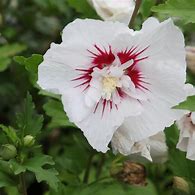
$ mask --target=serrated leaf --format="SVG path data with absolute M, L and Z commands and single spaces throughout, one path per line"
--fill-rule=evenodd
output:
M 194 112 L 195 112 L 195 96 L 189 96 L 186 101 L 182 102 L 178 105 L 173 108 L 177 109 L 188 110 Z
M 33 85 L 35 85 L 38 77 L 37 75 L 38 73 L 38 66 L 43 60 L 43 59 L 42 55 L 37 54 L 33 54 L 32 56 L 28 58 L 21 56 L 15 56 L 14 58 L 15 62 L 20 63 L 18 64 L 23 65 L 28 72 L 30 76 L 30 80 Z
M 57 178 L 58 172 L 53 168 L 46 169 L 42 167 L 45 165 L 54 165 L 54 162 L 51 157 L 46 155 L 41 155 L 43 156 L 36 156 L 30 159 L 26 162 L 25 161 L 24 165 L 27 169 L 28 170 L 34 173 L 38 182 L 45 181 L 47 182 L 50 187 L 56 190 L 57 190 L 59 181 L 58 176 Z
M 38 182 L 45 181 L 46 181 L 47 184 L 52 188 L 57 191 L 59 180 L 57 177 L 58 173 L 55 169 L 44 169 L 40 167 L 35 167 L 37 168 L 32 167 L 28 167 L 28 170 L 33 172 L 35 175 Z
M 12 160 L 9 160 L 9 165 L 11 169 L 14 173 L 16 175 L 20 174 L 21 173 L 26 171 L 26 167 L 23 165 L 19 163 L 14 159 L 10 159 Z
M 21 164 L 14 159 L 10 160 L 9 162 L 9 166 L 16 176 L 17 175 L 27 170 L 34 173 L 38 182 L 44 181 L 47 182 L 50 187 L 56 190 L 57 190 L 58 186 L 59 180 L 57 177 L 58 173 L 54 168 L 44 168 L 45 165 L 53 165 L 55 164 L 51 156 L 45 155 L 40 155 L 27 159 Z
M 57 127 L 66 127 L 70 126 L 75 127 L 75 125 L 69 121 L 69 120 L 64 111 L 62 103 L 56 100 L 51 99 L 45 104 L 44 104 L 43 108 L 45 111 L 47 115 L 51 117 L 51 121 L 49 125 L 50 128 Z
M 170 16 L 175 16 L 180 18 L 186 23 L 195 23 L 195 0 L 169 0 L 164 3 L 166 4 L 161 4 L 152 8 L 152 11 L 161 13 L 168 14 Z
M 28 93 L 26 99 L 24 100 L 23 107 L 22 111 L 16 115 L 16 120 L 18 128 L 22 135 L 23 136 L 29 134 L 33 136 L 37 135 L 40 131 L 42 127 L 43 123 L 43 116 L 36 113 L 35 108 L 35 106 L 32 100 L 32 96 Z
M 51 156 L 45 155 L 39 155 L 41 156 L 36 156 L 32 158 L 31 157 L 28 161 L 28 163 L 24 163 L 25 166 L 38 167 L 39 167 L 43 166 L 47 164 L 49 165 L 53 165 L 55 164 Z
M 0 127 L 2 130 L 13 144 L 17 145 L 19 142 L 20 141 L 16 133 L 15 129 L 9 126 L 10 127 L 7 127 L 3 125 L 0 124 Z
M 86 17 L 89 18 L 97 18 L 97 15 L 95 11 L 89 4 L 87 1 L 87 0 L 69 0 L 67 1 L 70 7 L 74 8 L 77 12 L 82 14 L 82 16 L 86 18 Z

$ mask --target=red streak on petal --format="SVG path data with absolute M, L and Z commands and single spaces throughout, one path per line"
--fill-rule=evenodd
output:
M 93 64 L 100 68 L 101 69 L 105 66 L 103 65 L 108 65 L 112 64 L 112 63 L 115 59 L 115 57 L 113 53 L 112 54 L 111 46 L 109 46 L 109 51 L 106 51 L 106 49 L 103 50 L 100 48 L 95 44 L 94 46 L 97 50 L 98 52 L 97 54 L 88 50 L 92 55 L 93 61 L 92 59 L 92 64 Z
M 110 112 L 112 109 L 112 103 L 113 105 L 112 101 L 108 101 L 110 102 Z
M 86 81 L 80 84 L 75 86 L 75 87 L 79 87 L 89 83 L 89 80 Z
M 125 97 L 125 93 L 120 89 L 122 88 L 117 88 L 117 91 L 120 97 L 123 98 Z
M 103 105 L 102 114 L 102 118 L 103 116 L 107 102 L 107 100 L 105 98 L 102 103 Z
M 144 48 L 145 49 L 139 50 L 138 51 L 138 46 L 133 46 L 135 47 L 131 47 L 128 51 L 128 49 L 125 50 L 120 52 L 117 54 L 121 62 L 121 64 L 125 63 L 130 60 L 133 60 L 134 62 L 134 64 L 128 68 L 126 70 L 126 74 L 130 77 L 136 88 L 141 88 L 147 90 L 148 90 L 147 87 L 144 86 L 143 83 L 147 84 L 149 84 L 143 81 L 144 77 L 142 75 L 141 71 L 139 69 L 139 62 L 144 60 L 148 58 L 148 56 L 142 57 L 138 57 L 142 54 L 149 48 L 149 46 Z
M 137 46 L 134 47 L 132 47 L 128 50 L 127 48 L 125 51 L 118 52 L 117 54 L 122 64 L 132 59 L 135 61 L 137 60 L 141 61 L 139 59 L 135 59 L 150 47 L 149 46 L 139 51 L 138 49 L 137 51 Z M 145 57 L 143 58 L 147 58 L 149 57 Z
M 95 113 L 97 110 L 99 103 L 99 101 L 96 105 L 93 113 Z

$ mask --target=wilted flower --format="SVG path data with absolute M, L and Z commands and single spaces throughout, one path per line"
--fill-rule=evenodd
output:
M 188 159 L 195 160 L 195 123 L 195 112 L 185 111 L 186 114 L 179 120 L 177 121 L 177 125 L 180 131 L 180 135 L 179 140 L 177 145 L 178 146 L 176 147 L 182 151 L 188 152 L 186 156 Z M 190 96 L 195 95 L 195 88 L 189 85 L 187 89 L 189 97 Z
M 124 155 L 128 155 L 135 154 L 140 155 L 146 158 L 151 161 L 158 162 L 165 162 L 167 159 L 167 147 L 166 143 L 165 136 L 164 132 L 160 132 L 157 134 L 143 140 L 136 142 L 133 141 L 128 138 L 128 133 L 126 136 L 126 132 L 122 130 L 124 129 L 119 128 L 114 134 L 112 140 L 112 147 L 115 153 L 118 152 L 122 153 Z
M 103 20 L 110 21 L 118 21 L 123 23 L 128 24 L 132 15 L 135 5 L 135 1 L 133 0 L 94 0 L 88 0 L 89 3 L 93 6 L 97 13 Z
M 144 186 L 147 185 L 146 178 L 146 170 L 144 166 L 142 164 L 134 162 L 129 161 L 125 161 L 119 170 L 114 174 L 112 174 L 112 176 L 117 178 L 119 181 L 132 185 L 140 186 Z
M 171 108 L 187 98 L 184 89 L 186 67 L 185 58 L 184 40 L 181 32 L 173 23 L 171 19 L 165 21 L 160 23 L 154 18 L 150 18 L 143 25 L 141 31 L 133 31 L 123 24 L 119 23 L 107 22 L 87 19 L 83 20 L 78 19 L 66 26 L 63 31 L 61 44 L 51 44 L 51 47 L 44 56 L 44 61 L 40 64 L 38 72 L 38 83 L 43 89 L 54 93 L 61 94 L 64 108 L 70 120 L 76 124 L 84 133 L 88 141 L 96 150 L 104 152 L 108 151 L 108 145 L 115 131 L 121 126 L 128 134 L 129 139 L 135 142 L 142 140 L 157 133 L 173 123 L 181 115 Z
M 187 65 L 190 70 L 194 73 L 195 73 L 195 47 L 189 46 L 187 46 L 186 49 L 186 55 Z

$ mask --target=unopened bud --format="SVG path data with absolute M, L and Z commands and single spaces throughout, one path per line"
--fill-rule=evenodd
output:
M 30 147 L 30 146 L 34 145 L 35 141 L 35 138 L 31 135 L 26 135 L 23 140 L 24 146 Z
M 10 144 L 5 144 L 1 146 L 0 151 L 0 155 L 4 160 L 8 160 L 12 159 L 17 155 L 17 151 L 15 146 Z
M 175 188 L 184 192 L 187 192 L 188 194 L 189 190 L 189 185 L 187 181 L 181 177 L 175 176 L 173 179 L 173 185 Z

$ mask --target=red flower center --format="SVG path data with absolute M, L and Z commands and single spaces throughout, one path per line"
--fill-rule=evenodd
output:
M 90 88 L 90 82 L 92 78 L 91 74 L 92 74 L 94 68 L 96 67 L 100 69 L 103 69 L 104 67 L 112 65 L 115 59 L 115 55 L 116 57 L 117 55 L 120 61 L 122 65 L 123 64 L 131 60 L 133 60 L 133 64 L 126 69 L 125 68 L 124 74 L 130 77 L 131 80 L 135 86 L 135 88 L 138 88 L 142 90 L 148 90 L 147 85 L 146 87 L 147 82 L 144 81 L 145 78 L 142 73 L 139 67 L 139 62 L 140 62 L 148 58 L 148 56 L 143 57 L 139 57 L 149 48 L 147 47 L 140 50 L 137 46 L 129 48 L 131 49 L 126 49 L 115 54 L 113 52 L 111 46 L 109 46 L 108 52 L 105 48 L 103 49 L 102 49 L 96 45 L 94 45 L 96 52 L 93 52 L 89 50 L 88 51 L 91 55 L 91 67 L 90 67 L 86 69 L 76 69 L 79 73 L 78 77 L 72 80 L 73 81 L 80 81 L 80 83 L 75 87 L 83 87 L 84 92 L 89 86 Z M 113 106 L 111 100 L 108 100 L 102 99 L 103 111 L 102 110 L 103 113 L 106 106 L 107 105 L 109 105 L 111 110 Z M 119 96 L 123 98 L 125 95 L 121 88 L 116 88 L 117 92 L 118 92 Z M 95 112 L 99 104 L 99 102 L 98 102 L 95 108 L 94 112 Z M 115 105 L 116 107 L 117 109 L 117 105 Z

